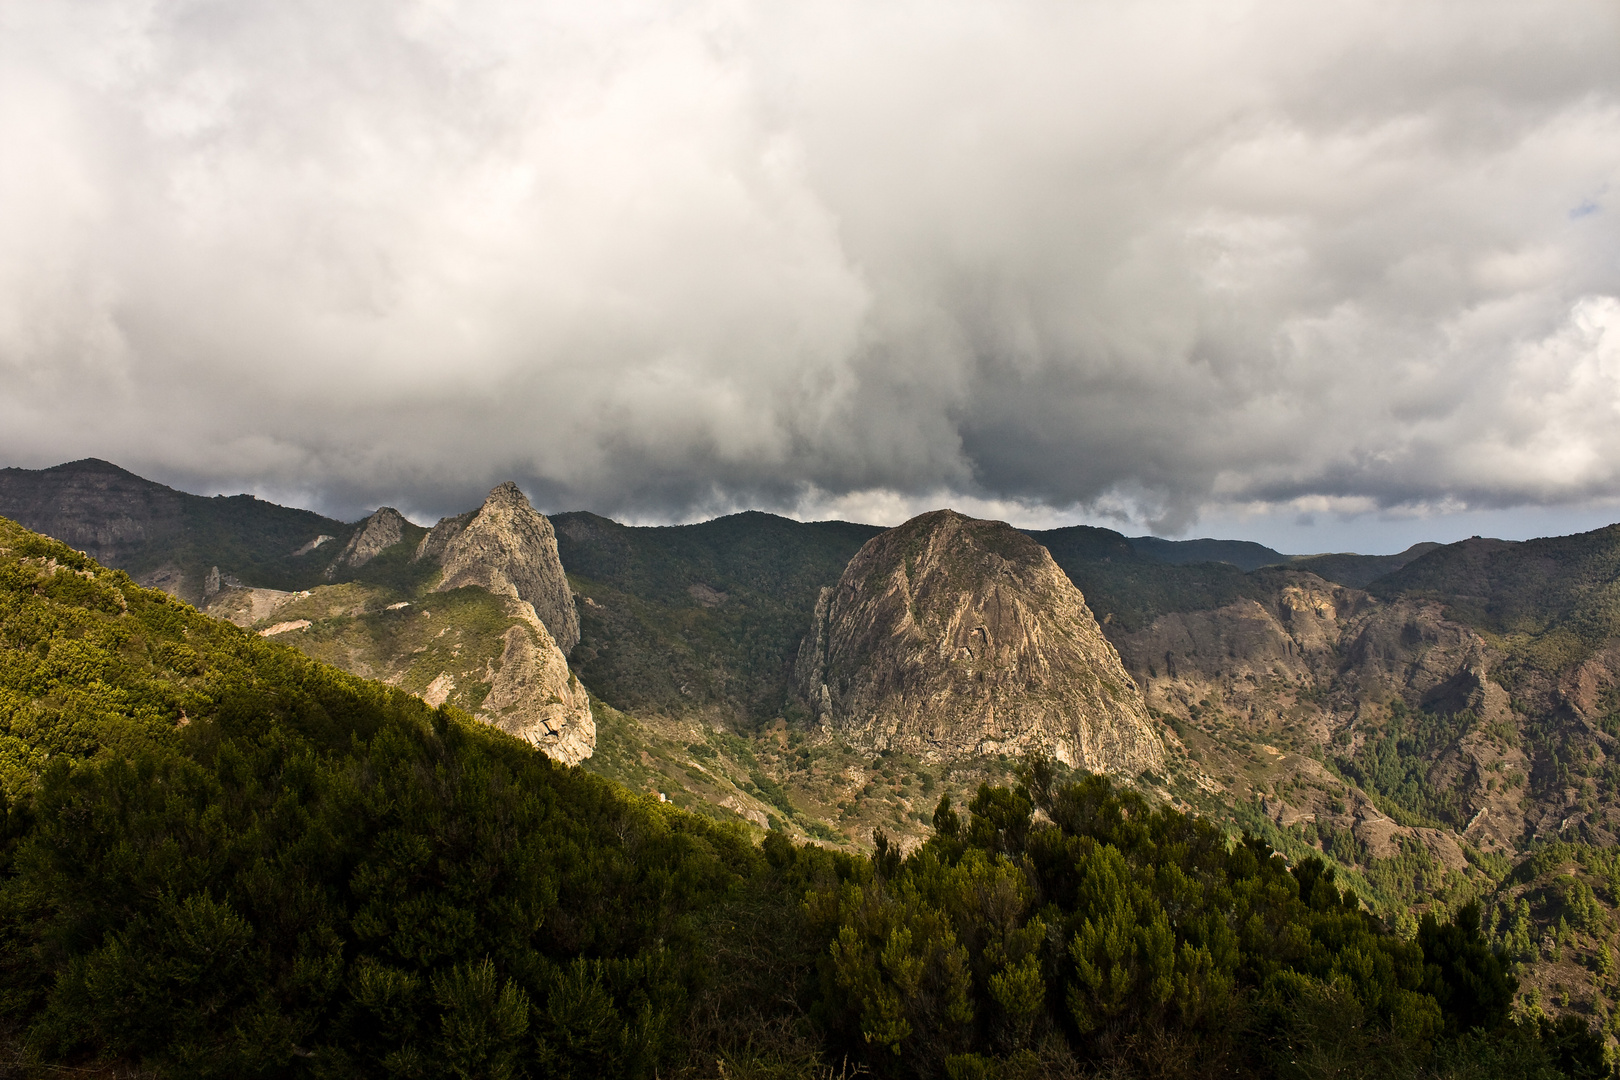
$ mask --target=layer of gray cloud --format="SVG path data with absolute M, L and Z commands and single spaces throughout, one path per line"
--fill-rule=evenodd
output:
M 0 464 L 44 465 L 92 454 L 196 488 L 249 489 L 350 514 L 387 500 L 425 517 L 462 508 L 497 479 L 516 477 L 545 505 L 668 520 L 747 505 L 872 517 L 948 500 L 1028 518 L 1081 513 L 1177 530 L 1200 518 L 1280 509 L 1292 515 L 1576 505 L 1620 496 L 1620 12 L 1611 2 L 1303 3 L 845 2 L 542 3 L 0 0 Z

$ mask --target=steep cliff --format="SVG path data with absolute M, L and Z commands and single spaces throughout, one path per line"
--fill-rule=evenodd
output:
M 506 629 L 500 662 L 489 690 L 477 712 L 476 717 L 539 748 L 555 760 L 572 766 L 592 756 L 596 742 L 596 730 L 586 689 L 570 671 L 565 657 L 527 601 L 507 600 L 522 621 Z
M 534 509 L 516 485 L 507 481 L 494 489 L 477 512 L 444 519 L 421 541 L 416 558 L 436 561 L 444 570 L 437 591 L 445 591 L 471 585 L 478 586 L 496 595 L 513 597 L 530 603 L 558 648 L 566 655 L 579 640 L 579 619 L 558 553 L 556 537 L 549 520 Z
M 876 749 L 902 749 L 936 759 L 1043 749 L 1071 765 L 1130 775 L 1161 765 L 1163 749 L 1140 693 L 1102 634 L 1084 598 L 1039 544 L 1004 523 L 972 520 L 949 510 L 920 516 L 869 541 L 848 565 L 836 586 L 823 592 L 796 668 L 801 691 L 820 718 L 852 741 Z
M 325 573 L 328 580 L 334 578 L 341 569 L 362 567 L 384 551 L 402 540 L 409 525 L 405 518 L 393 507 L 381 507 L 362 522 L 360 526 Z

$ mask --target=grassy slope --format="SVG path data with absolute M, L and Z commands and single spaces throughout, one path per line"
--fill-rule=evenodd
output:
M 447 703 L 474 713 L 489 691 L 493 676 L 491 662 L 501 657 L 506 629 L 521 621 L 511 616 L 502 601 L 481 589 L 469 587 L 440 594 L 415 594 L 408 607 L 389 609 L 400 601 L 396 592 L 358 583 L 316 588 L 309 597 L 292 601 L 273 616 L 275 623 L 309 619 L 311 626 L 277 636 L 310 656 L 368 678 L 375 678 L 415 694 L 423 694 L 440 674 L 448 674 L 455 685 Z

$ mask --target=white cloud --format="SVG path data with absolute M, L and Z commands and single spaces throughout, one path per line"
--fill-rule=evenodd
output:
M 1173 529 L 1250 514 L 1424 514 L 1430 509 L 1586 504 L 1620 497 L 1615 356 L 1620 305 L 1620 16 L 1607 2 L 1427 4 L 908 2 L 344 3 L 0 0 L 0 457 L 35 466 L 92 453 L 194 487 L 300 493 L 340 513 L 392 501 L 426 514 L 460 508 L 497 479 L 515 475 L 546 504 L 663 520 L 746 506 L 876 517 L 948 501 L 1033 525 L 1085 517 Z

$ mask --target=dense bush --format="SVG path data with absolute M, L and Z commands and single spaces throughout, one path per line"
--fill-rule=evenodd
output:
M 1425 917 L 1414 941 L 1390 933 L 1314 858 L 1291 868 L 1264 844 L 1248 836 L 1234 846 L 1210 822 L 1149 804 L 1098 776 L 1058 785 L 1038 761 L 1020 789 L 981 787 L 964 822 L 946 798 L 938 805 L 934 838 L 903 861 L 881 836 L 871 862 L 849 879 L 811 890 L 807 913 L 818 938 L 829 943 L 820 963 L 818 1014 L 835 1053 L 859 1054 L 880 1076 L 1028 1076 L 1091 1069 L 1113 1076 L 1493 1075 L 1497 1060 L 1511 1057 L 1525 1076 L 1601 1075 L 1602 1042 L 1581 1023 L 1518 1028 L 1509 1015 L 1516 983 L 1480 931 L 1479 907 L 1467 904 L 1449 923 Z

